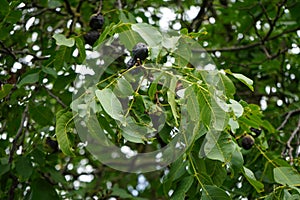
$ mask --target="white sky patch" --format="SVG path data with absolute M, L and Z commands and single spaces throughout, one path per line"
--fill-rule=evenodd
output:
M 216 68 L 216 66 L 212 64 L 208 64 L 204 66 L 204 70 L 215 70 Z
M 12 69 L 11 70 L 14 74 L 17 70 L 22 68 L 22 64 L 18 62 L 15 62 Z
M 195 7 L 197 6 L 191 6 L 190 9 L 185 12 L 185 16 L 188 22 L 189 21 L 190 21 L 194 19 L 197 15 L 200 10 L 200 7 L 199 6 Z
M 76 68 L 75 72 L 82 75 L 88 75 L 86 74 L 90 75 L 94 75 L 96 73 L 91 69 L 89 68 L 84 65 L 77 65 Z
M 162 7 L 159 9 L 161 14 L 159 15 L 160 19 L 159 21 L 159 25 L 162 30 L 168 30 L 169 28 L 169 24 L 170 22 L 175 20 L 176 19 L 176 15 L 174 11 L 166 7 Z
M 127 158 L 129 158 L 136 155 L 138 153 L 130 149 L 130 147 L 126 146 L 122 146 L 121 148 L 121 152 L 126 155 Z
M 84 182 L 90 182 L 94 179 L 94 175 L 90 174 L 91 175 L 80 175 L 78 178 L 79 181 Z
M 298 44 L 293 43 L 292 45 L 292 49 L 289 50 L 290 53 L 295 54 L 299 54 L 300 52 L 300 48 L 296 45 Z
M 260 101 L 260 105 L 262 110 L 266 110 L 267 108 L 267 99 L 268 101 L 267 97 L 263 96 L 261 100 Z
M 35 17 L 31 17 L 27 22 L 25 26 L 25 29 L 28 30 L 33 24 L 35 20 Z

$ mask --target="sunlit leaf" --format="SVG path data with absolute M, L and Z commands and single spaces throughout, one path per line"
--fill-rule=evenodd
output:
M 0 100 L 7 96 L 13 87 L 14 86 L 10 84 L 7 84 L 3 85 L 0 91 Z
M 59 146 L 63 153 L 70 156 L 74 156 L 74 155 L 71 142 L 69 139 L 68 134 L 70 134 L 68 131 L 68 127 L 70 123 L 70 120 L 72 120 L 73 114 L 73 113 L 66 110 L 60 110 L 56 115 L 56 125 L 55 132 Z
M 113 92 L 113 91 L 107 88 L 107 89 L 100 90 L 96 90 L 95 93 L 103 108 L 108 115 L 114 119 L 117 120 L 123 124 L 125 124 L 125 118 L 121 103 L 114 93 Z
M 37 73 L 28 74 L 22 78 L 20 82 L 17 85 L 18 88 L 22 87 L 24 85 L 36 83 L 39 79 L 39 72 L 35 72 Z
M 137 32 L 146 42 L 150 47 L 156 46 L 162 42 L 162 37 L 161 33 L 157 29 L 150 25 L 143 23 L 136 23 L 138 24 L 134 24 L 131 26 L 133 31 Z
M 115 92 L 117 96 L 122 97 L 127 97 L 133 95 L 134 91 L 131 84 L 124 78 L 121 78 L 117 80 L 117 83 L 115 88 L 114 91 Z
M 231 159 L 232 154 L 235 150 L 235 145 L 231 139 L 230 135 L 229 134 L 218 131 L 214 131 L 210 130 L 212 131 L 207 132 L 205 139 L 205 140 L 202 145 L 200 153 L 200 157 L 207 157 L 214 160 L 218 160 L 222 162 L 229 162 Z
M 241 117 L 244 111 L 244 109 L 241 104 L 234 100 L 235 99 L 230 99 L 229 102 L 231 103 L 231 107 L 236 117 L 239 117 L 237 118 Z
M 173 200 L 177 200 L 184 199 L 186 192 L 189 190 L 193 183 L 194 179 L 194 177 L 192 176 L 188 176 L 184 177 L 177 185 L 177 188 L 176 189 L 172 195 L 170 199 Z
M 282 184 L 282 185 L 295 186 L 300 186 L 300 177 L 299 172 L 298 172 L 294 169 L 291 167 L 276 167 L 278 168 L 274 168 L 274 178 L 276 182 Z
M 237 73 L 232 73 L 232 75 L 243 83 L 251 89 L 251 91 L 254 91 L 253 85 L 253 81 L 245 76 L 245 75 Z
M 205 185 L 203 186 L 202 195 L 202 200 L 221 200 L 219 199 L 225 200 L 229 200 L 231 199 L 226 192 L 218 187 L 211 185 Z
M 243 167 L 243 171 L 244 175 L 250 184 L 255 188 L 258 193 L 259 191 L 259 193 L 264 191 L 264 187 L 263 183 L 262 183 L 256 179 L 256 178 L 251 170 L 245 167 Z
M 56 44 L 59 45 L 70 47 L 74 46 L 75 42 L 74 38 L 68 38 L 68 39 L 64 36 L 66 35 L 60 34 L 54 34 L 53 37 L 56 41 Z
M 178 125 L 178 121 L 177 120 L 179 116 L 178 117 L 177 109 L 177 105 L 175 101 L 175 91 L 177 82 L 177 78 L 174 76 L 173 76 L 170 81 L 170 83 L 167 93 L 168 98 L 168 102 L 171 107 L 171 109 L 175 122 L 176 125 Z

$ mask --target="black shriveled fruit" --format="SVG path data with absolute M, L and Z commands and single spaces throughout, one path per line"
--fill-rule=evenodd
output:
M 104 23 L 104 17 L 100 14 L 95 14 L 97 15 L 92 15 L 90 19 L 89 26 L 94 30 L 101 29 Z
M 85 43 L 90 45 L 93 46 L 93 45 L 97 40 L 99 38 L 100 34 L 97 30 L 91 30 L 85 34 L 84 37 Z
M 141 43 L 138 43 L 133 47 L 132 52 L 132 57 L 127 63 L 128 68 L 133 66 L 138 62 L 136 61 L 141 61 L 145 60 L 148 56 L 148 48 L 146 44 L 139 42 Z
M 262 130 L 260 129 L 258 129 L 251 127 L 250 130 L 251 131 L 255 133 L 255 137 L 257 137 L 261 134 Z
M 47 152 L 51 153 L 59 151 L 58 150 L 58 142 L 50 137 L 46 137 L 44 146 Z
M 242 147 L 247 150 L 249 150 L 254 144 L 254 139 L 251 135 L 247 135 L 243 137 L 242 140 Z

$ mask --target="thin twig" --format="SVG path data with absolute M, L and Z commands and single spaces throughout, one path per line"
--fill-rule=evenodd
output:
M 121 0 L 117 0 L 118 9 L 121 10 L 122 8 L 122 4 Z
M 258 42 L 247 44 L 249 45 L 235 46 L 220 48 L 209 49 L 197 50 L 193 50 L 191 51 L 200 52 L 212 52 L 212 53 L 217 51 L 221 52 L 236 51 L 245 50 L 256 47 L 262 45 L 261 41 L 258 41 Z M 279 38 L 277 37 L 281 37 L 286 34 L 298 31 L 299 29 L 300 31 L 300 26 L 289 30 L 284 31 L 272 37 L 270 37 L 266 40 L 269 41 Z
M 24 111 L 23 111 L 21 120 L 19 128 L 14 139 L 12 143 L 12 147 L 10 151 L 9 158 L 9 163 L 12 163 L 14 154 L 17 148 L 17 143 L 22 134 L 23 130 L 24 122 L 25 122 L 28 111 L 28 104 L 27 104 Z
M 285 119 L 282 123 L 276 130 L 279 130 L 283 128 L 286 124 L 291 116 L 296 113 L 300 112 L 300 109 L 296 109 L 296 110 L 289 111 L 286 115 Z
M 201 7 L 201 8 L 198 13 L 197 15 L 193 20 L 189 28 L 191 32 L 192 30 L 197 31 L 197 29 L 201 26 L 202 22 L 203 22 L 207 7 L 208 7 L 210 0 L 203 0 Z
M 299 131 L 300 129 L 300 118 L 299 118 L 297 127 L 295 128 L 287 142 L 287 146 L 289 150 L 288 149 L 288 153 L 290 158 L 290 163 L 292 166 L 293 162 L 293 157 L 292 153 L 293 154 L 292 152 L 294 148 L 291 146 L 291 143 L 294 138 Z
M 103 4 L 103 0 L 100 0 L 99 3 L 97 14 L 97 15 L 101 13 L 102 8 Z
M 45 87 L 44 87 L 48 94 L 55 99 L 58 103 L 62 105 L 63 108 L 66 108 L 67 107 L 65 103 L 64 105 L 64 103 L 60 98 L 53 94 L 50 90 Z

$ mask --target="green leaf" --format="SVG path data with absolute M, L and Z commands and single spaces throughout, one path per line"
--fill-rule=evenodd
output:
M 6 173 L 10 171 L 11 165 L 9 164 L 2 164 L 1 162 L 0 166 L 1 170 L 0 173 L 0 177 Z
M 22 87 L 24 85 L 36 83 L 39 79 L 39 72 L 35 72 L 37 73 L 28 74 L 22 78 L 18 84 L 17 85 L 18 88 Z
M 67 128 L 70 122 L 73 117 L 73 113 L 68 111 L 66 110 L 68 109 L 63 109 L 65 110 L 60 110 L 56 115 L 56 125 L 55 132 L 60 148 L 65 155 L 74 156 L 73 150 L 71 146 L 72 146 L 70 141 L 68 137 L 68 132 Z
M 127 97 L 133 95 L 134 91 L 131 84 L 124 78 L 120 78 L 117 80 L 117 84 L 114 90 L 114 92 L 115 92 L 117 96 L 122 97 Z
M 300 185 L 300 177 L 299 172 L 297 172 L 294 168 L 290 167 L 278 167 L 273 169 L 274 173 L 274 178 L 277 183 L 284 185 L 292 186 L 296 186 L 299 187 Z
M 170 170 L 168 174 L 164 180 L 163 185 L 162 185 L 165 195 L 168 195 L 168 193 L 171 188 L 172 184 L 186 173 L 186 169 L 187 163 L 182 159 L 184 158 L 180 157 L 171 165 Z
M 236 148 L 234 152 L 232 153 L 232 157 L 230 162 L 231 162 L 230 168 L 231 172 L 231 177 L 233 177 L 241 171 L 243 166 L 244 161 L 243 156 L 241 152 L 239 147 L 237 145 Z
M 56 51 L 55 59 L 54 64 L 55 69 L 58 71 L 64 67 L 65 65 L 65 63 L 69 62 L 71 55 L 71 53 L 70 48 L 69 48 L 65 46 L 61 46 L 60 45 L 59 50 Z
M 201 113 L 201 119 L 205 126 L 213 128 L 213 129 L 222 131 L 226 126 L 228 122 L 229 118 L 227 113 L 221 108 L 219 104 L 225 100 L 218 99 L 220 98 L 214 96 L 214 91 L 211 92 L 203 88 L 199 88 L 196 90 L 195 88 L 195 93 L 197 94 L 198 98 L 199 105 L 201 109 L 200 111 Z M 219 102 L 216 101 L 218 100 Z
M 244 175 L 250 184 L 255 188 L 258 193 L 259 193 L 264 191 L 264 187 L 263 183 L 262 183 L 256 179 L 256 178 L 251 170 L 245 167 L 243 167 L 243 171 L 242 171 Z
M 216 131 L 210 130 L 206 135 L 205 140 L 202 145 L 200 153 L 200 157 L 207 157 L 214 160 L 218 160 L 222 162 L 229 162 L 231 159 L 232 154 L 235 150 L 235 144 L 232 140 L 230 135 L 226 133 L 218 131 Z
M 244 109 L 242 105 L 233 99 L 231 99 L 228 101 L 232 104 L 230 104 L 232 109 L 234 113 L 237 118 L 241 117 L 244 111 Z
M 211 177 L 213 184 L 220 187 L 223 183 L 227 176 L 227 172 L 225 167 L 223 163 L 219 161 L 207 159 L 205 159 L 206 170 L 206 174 Z
M 119 18 L 121 22 L 126 23 L 135 23 L 136 21 L 134 17 L 132 17 L 132 15 L 129 11 L 128 14 L 128 18 L 125 13 L 125 11 L 124 13 L 121 9 L 120 13 Z
M 113 34 L 114 33 L 115 23 L 111 23 L 110 25 L 105 27 L 104 31 L 102 32 L 97 40 L 93 46 L 95 47 L 92 49 L 97 49 L 99 47 L 109 34 Z
M 162 40 L 163 39 L 161 34 L 158 30 L 158 29 L 148 24 L 142 23 L 136 23 L 138 24 L 133 24 L 131 27 L 133 31 L 137 32 L 145 41 L 150 47 L 153 47 L 158 45 L 161 44 Z
M 253 85 L 253 81 L 242 74 L 237 73 L 233 73 L 230 75 L 232 75 L 243 83 L 251 89 L 251 91 L 254 91 Z
M 121 26 L 117 28 L 118 32 L 120 32 L 119 36 L 121 44 L 123 44 L 130 52 L 134 46 L 139 42 L 143 41 L 143 38 L 136 32 L 130 29 L 130 26 Z
M 10 84 L 6 84 L 4 85 L 3 85 L 0 91 L 0 100 L 7 96 L 10 92 L 13 87 L 14 86 Z
M 172 195 L 170 199 L 173 200 L 180 200 L 185 199 L 185 195 L 192 185 L 194 180 L 194 177 L 192 176 L 187 176 L 180 180 L 180 181 L 177 185 L 177 187 Z
M 185 92 L 184 96 L 186 100 L 187 99 L 186 105 L 187 103 L 187 111 L 190 116 L 190 119 L 197 122 L 198 121 L 199 121 L 200 116 L 200 112 L 199 103 L 196 94 L 193 89 L 193 87 L 188 87 L 185 91 Z
M 111 89 L 107 88 L 106 89 L 100 90 L 96 90 L 95 93 L 103 108 L 108 115 L 114 119 L 117 120 L 123 124 L 125 124 L 126 121 L 125 118 L 121 103 L 117 97 L 113 92 Z
M 184 35 L 187 35 L 188 33 L 188 29 L 186 28 L 184 28 L 180 30 L 180 33 Z
M 228 123 L 230 126 L 232 132 L 235 133 L 236 133 L 236 131 L 239 127 L 239 123 L 235 120 L 232 118 L 230 118 Z
M 178 44 L 178 40 L 179 40 L 181 36 L 174 36 L 170 37 L 166 35 L 164 35 L 162 43 L 162 46 L 166 48 L 166 49 L 170 49 L 171 51 L 176 48 L 177 44 Z
M 0 3 L 1 7 L 0 12 L 3 16 L 9 13 L 10 11 L 9 3 L 5 0 L 0 0 Z
M 43 72 L 52 76 L 56 79 L 57 77 L 57 73 L 55 69 L 48 67 L 44 67 L 43 65 L 42 70 Z
M 139 124 L 135 123 L 131 117 L 127 117 L 126 121 L 126 126 L 121 127 L 121 132 L 124 138 L 129 141 L 135 143 L 144 143 L 145 140 L 146 142 L 146 138 L 144 135 L 148 133 L 147 128 L 148 127 L 137 125 Z
M 86 52 L 84 44 L 84 40 L 83 42 L 82 38 L 77 37 L 75 38 L 77 49 L 78 47 L 79 53 L 79 62 L 81 63 L 85 60 L 86 56 Z
M 120 189 L 118 185 L 114 185 L 113 189 L 112 187 L 112 191 L 111 195 L 114 196 L 118 197 L 122 199 L 126 199 L 141 200 L 147 200 L 144 198 L 138 197 L 134 197 L 126 190 L 121 188 Z
M 33 200 L 41 200 L 41 199 L 45 200 L 49 200 L 60 199 L 54 188 L 52 184 L 43 179 L 36 179 L 38 180 L 34 180 L 31 185 L 31 190 L 30 199 Z
M 74 38 L 70 38 L 68 39 L 64 36 L 66 35 L 60 34 L 54 34 L 53 37 L 56 41 L 56 44 L 59 45 L 70 47 L 73 47 L 75 43 L 75 42 Z
M 226 200 L 231 200 L 231 199 L 226 192 L 218 187 L 210 185 L 204 185 L 202 189 L 202 196 L 201 200 L 221 200 L 219 199 Z
M 53 113 L 49 107 L 41 105 L 35 104 L 30 104 L 29 109 L 30 115 L 34 121 L 35 121 L 39 124 L 43 126 L 45 126 L 53 123 L 54 116 Z
M 18 174 L 22 180 L 26 180 L 29 179 L 32 174 L 33 170 L 33 167 L 31 162 L 29 158 L 25 156 L 19 156 L 15 164 L 16 166 L 16 170 Z
M 221 87 L 225 89 L 225 93 L 227 97 L 232 98 L 236 91 L 235 88 L 234 84 L 232 82 L 229 77 L 224 74 L 220 72 L 219 74 L 218 72 L 220 79 L 220 84 L 222 84 Z
M 168 98 L 168 102 L 171 108 L 172 113 L 175 121 L 176 126 L 178 126 L 178 120 L 176 120 L 180 117 L 179 116 L 177 112 L 177 105 L 175 99 L 175 92 L 177 81 L 178 81 L 176 77 L 174 76 L 173 76 L 170 81 L 170 83 L 167 93 Z

